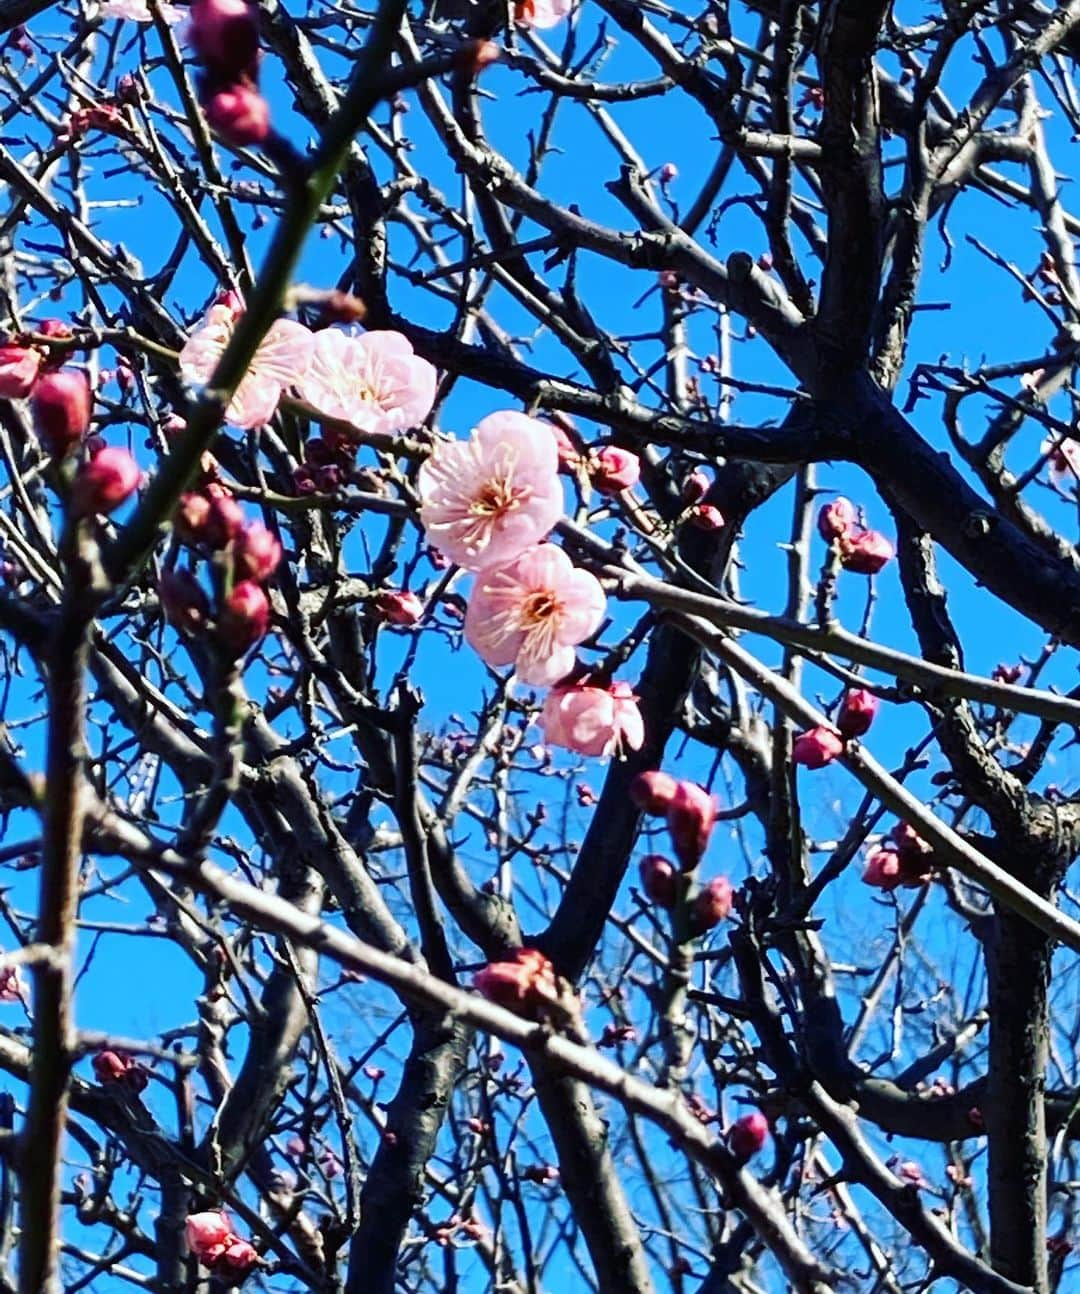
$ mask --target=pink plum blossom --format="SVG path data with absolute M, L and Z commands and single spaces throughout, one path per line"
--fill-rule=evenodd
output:
M 627 683 L 614 683 L 608 689 L 580 684 L 554 688 L 548 695 L 539 720 L 547 744 L 562 747 L 587 756 L 606 756 L 629 749 L 639 750 L 644 742 L 644 724 L 635 698 Z
M 575 566 L 561 549 L 548 543 L 527 549 L 511 562 L 481 571 L 469 600 L 465 622 L 465 638 L 489 665 L 513 665 L 521 682 L 537 685 L 552 685 L 567 675 L 575 664 L 574 647 L 596 631 L 605 615 L 606 599 L 598 579 Z
M 572 11 L 575 0 L 514 0 L 514 16 L 517 23 L 538 29 L 548 29 L 554 27 Z
M 25 997 L 25 986 L 22 979 L 19 967 L 15 965 L 6 965 L 0 964 L 0 1003 L 10 1004 L 23 1001 Z
M 328 417 L 340 419 L 368 432 L 398 432 L 421 424 L 433 408 L 437 382 L 436 368 L 415 353 L 408 339 L 395 331 L 374 331 L 356 334 L 333 328 L 316 333 L 312 360 L 300 388 L 301 398 Z
M 207 1211 L 187 1216 L 185 1224 L 185 1236 L 189 1250 L 203 1265 L 208 1266 L 219 1259 L 234 1236 L 226 1216 L 221 1211 Z
M 273 417 L 284 389 L 300 384 L 311 361 L 316 338 L 310 331 L 295 321 L 279 318 L 268 329 L 247 372 L 241 381 L 226 410 L 226 421 L 239 428 L 252 428 L 266 424 Z M 242 310 L 234 301 L 222 300 L 212 306 L 201 324 L 188 340 L 180 353 L 179 362 L 183 376 L 189 383 L 203 385 L 209 383 L 231 337 Z
M 544 538 L 563 513 L 563 493 L 558 477 L 559 456 L 555 439 L 548 426 L 521 413 L 507 411 L 491 414 L 479 423 L 468 441 L 440 441 L 420 470 L 421 520 L 431 544 L 460 566 L 475 570 L 508 562 Z
M 1052 439 L 1042 442 L 1041 452 L 1049 457 L 1047 459 L 1051 481 L 1057 485 L 1072 486 L 1080 476 L 1080 443 L 1068 437 Z
M 825 767 L 843 753 L 844 745 L 843 739 L 832 729 L 822 726 L 818 726 L 796 737 L 793 744 L 792 758 L 795 765 L 802 765 L 813 770 Z
M 42 362 L 41 352 L 32 348 L 11 345 L 0 347 L 0 398 L 13 399 L 21 399 L 29 395 L 37 379 Z

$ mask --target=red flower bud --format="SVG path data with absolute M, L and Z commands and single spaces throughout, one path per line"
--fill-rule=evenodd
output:
M 699 529 L 709 532 L 717 531 L 725 525 L 725 519 L 719 509 L 709 504 L 702 503 L 694 505 L 689 511 L 689 522 Z
M 235 539 L 234 557 L 237 574 L 242 578 L 263 581 L 269 579 L 277 568 L 281 559 L 282 551 L 279 541 L 269 529 L 260 522 L 253 522 L 243 527 Z
M 374 602 L 375 608 L 381 618 L 391 625 L 402 627 L 409 627 L 419 623 L 424 611 L 424 603 L 415 593 L 407 591 L 392 590 L 379 593 Z
M 254 78 L 257 67 L 259 46 L 256 8 L 244 0 L 194 0 L 190 10 L 190 40 L 200 60 L 219 84 L 231 83 L 243 77 Z
M 44 374 L 36 383 L 32 395 L 32 406 L 35 429 L 39 439 L 54 457 L 62 458 L 80 441 L 89 427 L 92 403 L 88 380 L 82 372 L 73 368 Z
M 91 1062 L 97 1082 L 103 1086 L 115 1084 L 124 1086 L 136 1093 L 141 1092 L 147 1086 L 149 1079 L 144 1067 L 133 1058 L 124 1053 L 104 1049 L 94 1055 Z
M 810 769 L 819 769 L 830 763 L 843 752 L 844 746 L 842 738 L 831 729 L 820 726 L 799 735 L 793 743 L 793 762 L 797 765 L 803 765 Z
M 679 784 L 677 780 L 669 774 L 660 771 L 650 770 L 638 774 L 633 780 L 630 787 L 630 796 L 635 805 L 644 813 L 651 816 L 666 816 Z
M 863 736 L 871 727 L 879 707 L 878 698 L 865 689 L 851 689 L 845 695 L 836 722 L 841 734 L 845 738 L 854 738 Z
M 698 469 L 689 474 L 683 484 L 681 493 L 683 501 L 690 505 L 698 504 L 705 498 L 711 485 L 710 479 L 704 471 Z
M 896 552 L 889 540 L 877 531 L 863 530 L 852 536 L 844 536 L 840 541 L 841 564 L 845 570 L 867 575 L 877 574 L 894 556 Z
M 765 1146 L 769 1133 L 769 1125 L 765 1115 L 758 1110 L 738 1118 L 728 1131 L 728 1145 L 733 1156 L 744 1162 L 748 1160 Z
M 72 485 L 72 507 L 77 515 L 90 515 L 112 512 L 130 497 L 138 487 L 141 477 L 140 469 L 128 451 L 118 447 L 107 447 L 83 464 L 77 472 Z
M 590 479 L 597 492 L 605 496 L 614 496 L 636 484 L 640 477 L 640 461 L 638 456 L 627 450 L 614 446 L 607 446 L 592 456 L 589 466 Z
M 840 496 L 820 509 L 817 522 L 819 532 L 826 541 L 831 542 L 841 539 L 848 534 L 856 523 L 857 516 L 855 507 L 847 498 Z
M 238 583 L 223 603 L 218 620 L 219 635 L 223 644 L 235 658 L 240 657 L 263 638 L 268 629 L 270 617 L 270 605 L 264 590 L 251 580 Z
M 37 350 L 13 345 L 0 347 L 0 397 L 7 399 L 22 399 L 29 395 L 38 376 L 42 361 L 41 353 Z
M 235 147 L 264 143 L 270 133 L 270 118 L 269 105 L 254 86 L 246 83 L 235 83 L 214 92 L 204 105 L 207 121 L 215 132 L 224 140 Z
M 554 1002 L 558 996 L 558 988 L 553 966 L 547 957 L 536 949 L 522 948 L 515 951 L 511 960 L 489 964 L 474 977 L 474 988 L 489 1000 L 513 1011 L 525 1012 L 547 1003 Z
M 690 869 L 697 865 L 705 851 L 716 819 L 717 807 L 713 798 L 702 786 L 686 781 L 679 781 L 667 810 L 667 823 L 674 850 L 684 869 Z
M 234 1287 L 242 1283 L 259 1262 L 258 1254 L 250 1243 L 237 1237 L 233 1236 L 218 1259 L 214 1262 L 212 1269 L 216 1277 L 227 1287 Z
M 638 869 L 643 891 L 648 899 L 657 906 L 666 910 L 673 909 L 676 899 L 676 870 L 670 861 L 661 855 L 651 854 L 642 859 Z
M 190 571 L 181 569 L 163 571 L 159 580 L 159 595 L 163 612 L 168 622 L 179 630 L 194 634 L 203 629 L 209 616 L 210 608 L 206 593 Z
M 733 888 L 727 878 L 717 877 L 708 882 L 697 894 L 694 899 L 691 914 L 691 924 L 695 933 L 700 934 L 712 929 L 730 914 L 734 893 Z
M 891 892 L 901 884 L 901 866 L 899 857 L 896 851 L 885 847 L 876 847 L 867 855 L 866 864 L 861 880 L 867 885 Z

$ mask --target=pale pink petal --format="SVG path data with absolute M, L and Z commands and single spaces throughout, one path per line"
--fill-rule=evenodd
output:
M 281 384 L 273 379 L 253 370 L 242 379 L 227 408 L 225 417 L 227 422 L 235 427 L 247 429 L 266 425 L 274 417 L 282 391 Z
M 554 27 L 573 10 L 574 0 L 515 0 L 515 18 L 517 22 L 538 29 L 548 29 Z
M 430 542 L 455 563 L 475 570 L 507 562 L 545 537 L 563 513 L 563 492 L 558 476 L 558 449 L 548 426 L 516 412 L 502 412 L 483 419 L 468 442 L 441 441 L 420 469 L 421 520 Z
M 595 631 L 604 616 L 605 602 L 602 586 L 590 574 L 576 570 L 564 551 L 548 543 L 527 549 L 512 562 L 482 571 L 470 596 L 465 621 L 465 638 L 490 665 L 514 664 L 520 680 L 543 686 L 559 681 L 574 667 L 574 646 Z
M 267 331 L 252 362 L 252 371 L 269 380 L 277 381 L 282 389 L 300 384 L 311 362 L 316 337 L 303 325 L 289 319 L 279 319 L 274 322 Z
M 317 334 L 312 362 L 301 388 L 302 399 L 329 417 L 340 418 L 364 430 L 393 433 L 421 424 L 432 411 L 438 378 L 434 366 L 415 354 L 407 338 L 394 331 L 373 331 L 358 335 L 329 328 Z
M 187 341 L 180 353 L 179 363 L 182 374 L 186 381 L 192 384 L 205 384 L 210 380 L 232 334 L 235 315 L 225 305 L 214 305 L 209 310 L 203 322 Z

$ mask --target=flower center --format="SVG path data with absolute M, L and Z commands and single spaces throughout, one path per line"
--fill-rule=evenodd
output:
M 469 510 L 472 515 L 486 517 L 494 517 L 516 508 L 518 501 L 515 492 L 507 480 L 493 479 L 485 482 L 479 491 L 470 501 Z
M 533 593 L 524 600 L 521 611 L 522 620 L 525 625 L 532 626 L 541 625 L 553 618 L 559 612 L 559 603 L 550 591 L 545 590 Z

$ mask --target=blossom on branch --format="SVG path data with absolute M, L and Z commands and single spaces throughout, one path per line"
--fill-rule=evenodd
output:
M 542 543 L 525 551 L 508 563 L 481 571 L 469 599 L 465 623 L 465 639 L 490 666 L 513 665 L 522 683 L 551 686 L 572 670 L 576 657 L 574 647 L 592 635 L 599 627 L 605 615 L 606 599 L 599 581 L 591 574 L 577 568 L 558 546 Z
M 490 963 L 475 976 L 473 983 L 476 990 L 489 1000 L 510 1010 L 528 1015 L 543 1006 L 556 1003 L 559 998 L 559 988 L 553 966 L 549 959 L 537 949 L 521 948 L 515 951 L 509 961 Z
M 555 26 L 570 14 L 574 6 L 575 0 L 514 0 L 514 19 L 519 24 L 538 29 L 548 29 Z
M 415 353 L 407 338 L 395 331 L 370 331 L 358 335 L 331 327 L 316 333 L 311 363 L 300 386 L 300 398 L 326 416 L 341 420 L 369 433 L 397 433 L 423 424 L 434 404 L 438 375 L 433 365 Z
M 420 469 L 418 482 L 421 499 L 421 521 L 429 541 L 452 561 L 468 569 L 477 570 L 513 560 L 548 534 L 563 513 L 563 492 L 558 477 L 559 458 L 555 439 L 547 425 L 518 412 L 504 411 L 489 415 L 478 424 L 468 441 L 440 441 Z
M 564 748 L 586 756 L 607 756 L 641 748 L 644 742 L 644 723 L 635 696 L 627 683 L 619 682 L 605 688 L 580 684 L 556 687 L 548 694 L 539 721 L 547 744 Z
M 225 421 L 239 428 L 251 428 L 265 425 L 273 416 L 284 391 L 301 383 L 311 362 L 315 343 L 314 335 L 298 322 L 280 318 L 270 325 L 245 375 L 241 380 L 226 409 Z M 204 386 L 209 383 L 244 310 L 230 298 L 215 303 L 180 352 L 179 363 L 184 379 L 193 385 Z

